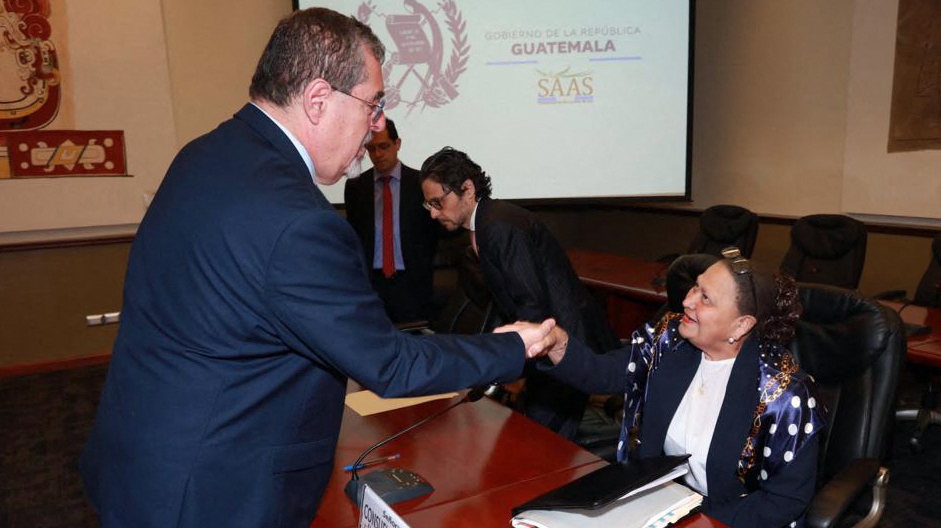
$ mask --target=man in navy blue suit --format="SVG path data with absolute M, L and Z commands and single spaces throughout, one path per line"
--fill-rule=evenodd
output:
M 363 253 L 354 231 L 327 201 L 314 182 L 329 185 L 356 171 L 371 131 L 383 129 L 382 45 L 369 29 L 352 18 L 322 8 L 299 11 L 279 23 L 260 60 L 250 88 L 251 102 L 218 128 L 184 147 L 171 165 L 139 229 L 129 256 L 120 329 L 95 422 L 80 463 L 87 491 L 104 527 L 306 527 L 314 516 L 331 473 L 348 376 L 386 397 L 440 392 L 519 377 L 526 353 L 535 354 L 554 323 L 498 335 L 413 337 L 395 331 L 370 285 Z

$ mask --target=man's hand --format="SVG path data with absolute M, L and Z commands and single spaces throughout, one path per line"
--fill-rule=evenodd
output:
M 550 318 L 540 324 L 521 321 L 494 329 L 494 333 L 517 332 L 523 340 L 526 351 L 527 359 L 548 355 L 554 363 L 560 361 L 568 341 L 568 335 L 564 330 L 556 326 L 555 320 Z M 554 360 L 553 355 L 559 356 Z

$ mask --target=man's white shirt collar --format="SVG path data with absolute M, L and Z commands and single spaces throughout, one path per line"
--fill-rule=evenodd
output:
M 253 102 L 250 102 L 281 129 L 298 151 L 305 163 L 314 182 L 316 183 L 316 176 L 311 157 L 301 142 L 284 126 L 259 106 Z
M 401 180 L 401 169 L 402 165 L 400 161 L 399 161 L 387 176 L 389 176 L 397 180 Z M 378 170 L 377 171 L 374 166 L 373 171 L 374 182 L 378 182 L 382 177 L 387 175 L 380 174 Z
M 479 200 L 475 201 L 475 205 L 470 219 L 469 230 L 472 231 L 476 231 L 476 215 L 478 207 L 480 203 Z

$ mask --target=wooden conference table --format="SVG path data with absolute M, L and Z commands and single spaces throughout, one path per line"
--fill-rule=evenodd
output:
M 394 509 L 411 527 L 487 528 L 510 527 L 511 509 L 527 500 L 603 466 L 606 462 L 515 412 L 485 397 L 478 402 L 462 404 L 374 452 L 368 458 L 400 453 L 402 458 L 387 465 L 379 465 L 374 468 L 401 467 L 417 472 L 436 488 L 432 494 L 395 505 Z M 410 407 L 363 417 L 347 407 L 344 414 L 332 477 L 311 528 L 335 528 L 354 527 L 358 524 L 359 511 L 342 491 L 350 476 L 342 467 L 352 463 L 366 448 L 447 406 L 454 400 L 438 400 Z M 698 513 L 679 526 L 702 528 L 722 525 Z
M 662 281 L 670 263 L 651 262 L 627 256 L 575 249 L 569 249 L 567 254 L 582 283 L 588 287 L 607 309 L 608 318 L 617 336 L 626 337 L 643 324 L 649 321 L 668 300 Z
M 910 305 L 906 306 L 901 303 L 884 301 L 883 304 L 898 312 L 903 321 L 909 323 L 929 326 L 931 330 L 927 333 L 907 338 L 907 361 L 936 368 L 941 368 L 941 309 Z

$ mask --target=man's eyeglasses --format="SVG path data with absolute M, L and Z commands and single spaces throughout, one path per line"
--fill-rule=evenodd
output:
M 729 261 L 730 268 L 735 275 L 748 275 L 751 290 L 751 294 L 756 317 L 758 308 L 757 294 L 753 271 L 749 260 L 742 255 L 740 249 L 733 246 L 722 250 L 722 256 Z
M 440 211 L 442 210 L 441 200 L 453 191 L 453 189 L 449 189 L 439 197 L 428 200 L 423 201 L 422 206 L 430 212 L 433 209 Z
M 335 91 L 359 101 L 373 109 L 373 112 L 371 118 L 371 122 L 375 124 L 379 121 L 380 117 L 383 113 L 386 102 L 384 97 L 380 98 L 378 102 L 372 102 L 353 95 L 351 94 L 334 88 Z

